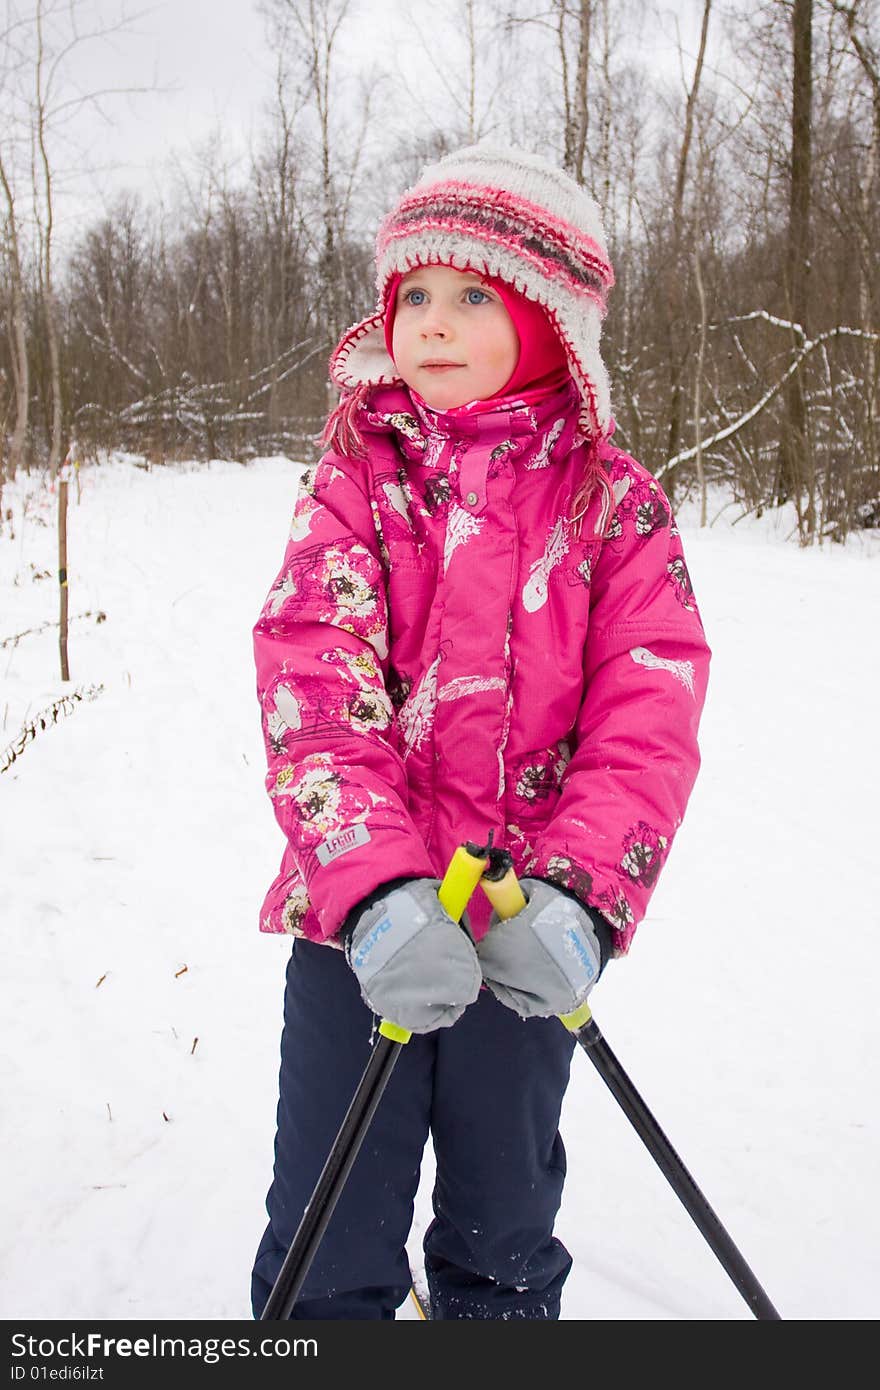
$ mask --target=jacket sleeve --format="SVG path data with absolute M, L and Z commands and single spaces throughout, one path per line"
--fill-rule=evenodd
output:
M 271 589 L 254 630 L 257 682 L 268 761 L 267 789 L 325 939 L 335 935 L 351 907 L 380 884 L 398 876 L 433 876 L 429 856 L 408 812 L 408 792 L 403 762 L 398 752 L 392 707 L 385 686 L 388 670 L 388 629 L 384 575 L 364 470 L 330 454 L 302 478 L 283 565 Z
M 609 470 L 617 505 L 610 527 L 592 564 L 589 623 L 584 656 L 584 695 L 576 723 L 574 748 L 555 811 L 535 845 L 536 863 L 531 871 L 568 887 L 603 914 L 613 929 L 614 953 L 626 953 L 682 820 L 699 767 L 698 726 L 705 697 L 710 656 L 670 506 L 659 484 L 635 461 L 619 454 Z

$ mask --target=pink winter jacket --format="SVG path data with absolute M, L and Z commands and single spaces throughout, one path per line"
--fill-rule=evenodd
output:
M 584 466 L 576 386 L 570 381 L 538 404 L 463 416 L 429 410 L 403 387 L 375 388 L 358 421 L 370 455 L 365 462 L 329 453 L 302 477 L 284 562 L 255 628 L 255 650 L 269 768 L 267 786 L 288 845 L 262 911 L 261 928 L 332 943 L 351 907 L 382 883 L 401 876 L 442 876 L 455 847 L 468 839 L 509 848 L 517 873 L 556 879 L 600 911 L 612 926 L 615 955 L 627 951 L 683 815 L 699 765 L 697 734 L 710 657 L 667 498 L 645 468 L 608 442 L 601 449 L 616 504 L 603 540 L 594 534 L 602 500 L 597 493 L 578 528 L 568 519 Z M 489 903 L 479 890 L 470 901 L 469 922 L 477 940 L 488 929 Z

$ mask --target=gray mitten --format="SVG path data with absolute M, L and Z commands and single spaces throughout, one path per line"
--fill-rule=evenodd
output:
M 569 895 L 541 880 L 525 878 L 519 882 L 528 904 L 515 916 L 501 921 L 494 912 L 488 932 L 476 946 L 485 981 L 499 1001 L 524 1017 L 572 1014 L 586 999 L 601 970 L 601 948 L 588 911 Z
M 380 1017 L 419 1034 L 452 1025 L 478 996 L 482 978 L 474 946 L 466 932 L 449 916 L 437 898 L 438 879 L 411 879 L 393 887 L 358 915 L 346 939 L 346 954 L 367 1005 Z

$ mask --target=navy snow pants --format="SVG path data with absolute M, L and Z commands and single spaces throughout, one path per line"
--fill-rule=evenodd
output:
M 393 1319 L 412 1283 L 405 1245 L 410 1231 L 423 1151 L 430 1130 L 436 1162 L 432 1220 L 424 1239 L 425 1267 L 435 1319 L 558 1319 L 561 1290 L 572 1263 L 568 1251 L 552 1234 L 565 1176 L 565 1150 L 557 1128 L 575 1040 L 556 1019 L 521 1019 L 484 989 L 455 1026 L 412 1037 L 399 1056 L 293 1310 L 295 1319 Z M 256 1256 L 252 1279 L 252 1307 L 258 1319 L 368 1060 L 375 1020 L 341 951 L 296 939 L 287 972 L 274 1174 L 266 1205 L 270 1220 Z

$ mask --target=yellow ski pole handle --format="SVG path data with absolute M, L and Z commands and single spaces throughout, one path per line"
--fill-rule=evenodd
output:
M 452 856 L 438 891 L 438 898 L 450 917 L 456 921 L 460 920 L 469 901 L 490 862 L 489 852 L 468 842 L 457 847 Z
M 503 920 L 513 917 L 526 906 L 526 900 L 512 867 L 504 866 L 503 876 L 497 880 L 485 875 L 481 880 L 481 886 L 497 914 Z M 489 874 L 493 872 L 490 860 Z M 504 852 L 496 852 L 499 856 Z
M 481 880 L 481 886 L 499 918 L 505 920 L 514 916 L 526 905 L 526 900 L 515 874 L 509 850 L 490 849 L 488 853 L 489 865 Z M 557 1016 L 570 1032 L 575 1033 L 593 1018 L 586 1000 L 578 1009 L 568 1014 Z
M 471 843 L 456 847 L 438 890 L 438 899 L 450 917 L 459 921 L 489 862 L 488 852 Z M 411 1032 L 384 1018 L 379 1025 L 379 1033 L 393 1042 L 404 1044 L 410 1040 Z

